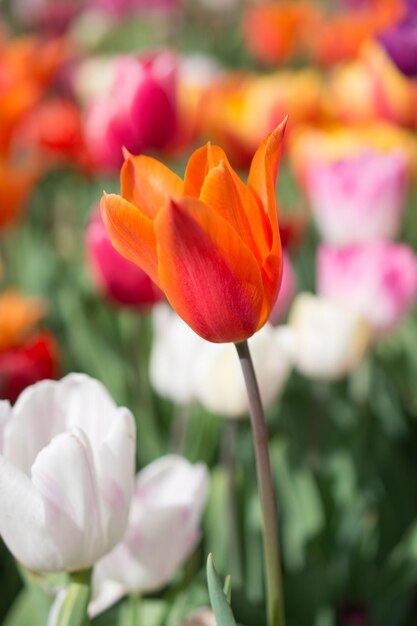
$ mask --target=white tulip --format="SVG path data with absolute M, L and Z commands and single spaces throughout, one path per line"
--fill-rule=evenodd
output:
M 247 392 L 242 372 L 235 347 L 231 344 L 216 344 L 205 342 L 204 347 L 199 356 L 199 361 L 194 370 L 194 386 L 196 399 L 208 410 L 227 417 L 241 417 L 248 414 L 248 405 Z M 268 408 L 281 392 L 288 378 L 293 363 L 292 347 L 284 327 L 275 328 L 267 323 L 263 328 L 249 339 L 249 345 L 264 407 Z
M 197 335 L 178 315 L 165 305 L 160 305 L 154 314 L 154 343 L 152 347 L 150 371 L 151 382 L 158 393 L 180 404 L 188 404 L 197 401 L 208 410 L 227 417 L 239 417 L 248 413 L 247 393 L 235 347 L 231 344 L 217 344 L 206 341 Z M 292 365 L 291 345 L 288 340 L 288 331 L 283 327 L 274 328 L 268 323 L 250 339 L 249 343 L 264 404 L 268 407 L 279 394 L 284 386 Z
M 111 605 L 127 593 L 147 592 L 155 590 L 165 585 L 171 578 L 177 569 L 193 551 L 200 538 L 200 522 L 207 496 L 209 481 L 207 467 L 201 463 L 194 465 L 178 455 L 168 455 L 157 460 L 149 465 L 137 475 L 127 531 L 121 543 L 108 555 L 98 563 L 94 571 L 94 599 L 90 606 L 90 614 L 95 615 Z
M 368 323 L 355 311 L 348 306 L 330 298 L 322 297 L 305 293 L 299 295 L 296 299 L 291 310 L 289 321 L 293 334 L 295 361 L 297 369 L 307 376 L 324 379 L 336 379 L 344 376 L 353 370 L 361 361 L 369 345 L 371 337 L 371 331 Z
M 132 414 L 125 408 L 118 408 L 101 383 L 83 374 L 71 374 L 59 381 L 45 380 L 27 388 L 12 408 L 5 402 L 0 405 L 0 534 L 15 558 L 28 568 L 38 572 L 73 571 L 89 568 L 120 541 L 127 524 L 134 478 L 135 440 L 135 426 Z

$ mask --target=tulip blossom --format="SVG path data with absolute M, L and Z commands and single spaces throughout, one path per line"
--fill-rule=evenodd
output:
M 179 404 L 199 403 L 206 409 L 223 417 L 238 418 L 248 414 L 247 394 L 241 370 L 233 346 L 229 344 L 216 344 L 205 341 L 197 335 L 166 305 L 160 305 L 154 312 L 154 341 L 152 346 L 150 362 L 150 378 L 153 386 L 157 392 Z M 292 366 L 291 343 L 288 339 L 288 334 L 281 328 L 275 328 L 267 324 L 248 341 L 255 364 L 262 399 L 265 407 L 269 407 L 284 388 Z
M 164 148 L 172 141 L 177 128 L 176 89 L 177 57 L 167 50 L 154 55 L 140 58 L 125 56 L 120 57 L 116 64 L 112 87 L 109 93 L 92 101 L 87 108 L 84 124 L 85 140 L 93 161 L 97 166 L 110 170 L 119 168 L 123 161 L 122 148 L 124 147 L 136 154 L 146 150 Z
M 318 292 L 322 295 L 334 298 L 354 309 L 368 321 L 376 334 L 381 335 L 391 332 L 395 329 L 411 309 L 417 298 L 417 257 L 407 245 L 384 242 L 338 249 L 322 245 L 318 252 L 317 269 L 317 278 Z
M 46 311 L 44 302 L 39 298 L 29 298 L 24 296 L 17 290 L 11 288 L 0 294 L 0 352 L 21 345 L 22 343 L 31 332 L 33 328 L 44 316 Z
M 282 268 L 282 260 L 275 201 L 275 180 L 284 128 L 283 123 L 262 142 L 253 158 L 246 186 L 231 167 L 222 148 L 208 144 L 195 151 L 190 157 L 183 181 L 160 162 L 145 156 L 134 157 L 127 153 L 121 173 L 121 195 L 104 195 L 101 202 L 103 219 L 113 244 L 119 252 L 142 268 L 162 290 L 177 313 L 203 338 L 215 342 L 239 342 L 249 337 L 265 323 L 278 295 Z
M 294 302 L 290 315 L 289 322 L 293 335 L 294 345 L 293 349 L 295 364 L 300 372 L 310 377 L 329 380 L 341 378 L 356 368 L 364 356 L 369 345 L 371 335 L 368 323 L 353 309 L 348 306 L 330 298 L 320 297 L 305 293 L 299 295 Z
M 163 295 L 145 272 L 130 261 L 121 256 L 112 245 L 104 225 L 99 210 L 92 215 L 86 231 L 86 245 L 87 259 L 92 277 L 99 291 L 107 298 L 115 303 L 140 309 L 146 309 L 162 299 Z
M 156 460 L 137 474 L 127 530 L 122 540 L 111 553 L 98 562 L 94 571 L 93 586 L 96 590 L 95 598 L 90 608 L 92 615 L 100 612 L 128 593 L 149 592 L 159 589 L 169 582 L 177 569 L 192 553 L 200 538 L 201 519 L 208 492 L 209 478 L 206 466 L 200 463 L 193 465 L 180 456 L 169 455 Z
M 59 371 L 58 350 L 55 339 L 49 332 L 43 331 L 35 334 L 17 346 L 0 351 L 0 398 L 14 402 L 22 391 L 27 387 L 41 380 L 55 378 Z
M 117 407 L 105 388 L 97 381 L 83 374 L 70 374 L 58 382 L 46 380 L 25 389 L 12 408 L 6 401 L 0 405 L 4 417 L 1 421 L 0 480 L 0 533 L 6 545 L 17 560 L 32 571 L 43 572 L 76 571 L 89 568 L 120 541 L 125 531 L 128 517 L 134 476 L 135 442 L 135 426 L 133 417 L 127 409 Z
M 320 233 L 325 241 L 335 245 L 346 245 L 396 237 L 401 227 L 406 198 L 408 165 L 406 155 L 402 152 L 383 153 L 373 152 L 362 152 L 340 160 L 326 162 L 314 160 L 309 165 L 307 175 L 307 191 L 314 217 Z

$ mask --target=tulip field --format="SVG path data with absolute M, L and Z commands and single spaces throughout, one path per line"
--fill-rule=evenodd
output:
M 0 626 L 414 626 L 417 622 L 417 1 L 405 0 L 0 0 Z

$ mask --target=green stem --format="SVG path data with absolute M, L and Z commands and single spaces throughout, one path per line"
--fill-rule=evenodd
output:
M 268 435 L 263 408 L 258 385 L 247 341 L 239 343 L 235 344 L 240 361 L 247 389 L 252 430 L 255 451 L 259 494 L 263 520 L 263 533 L 264 561 L 266 585 L 268 626 L 285 626 L 282 586 L 278 521 L 276 501 L 271 469 L 268 441 Z
M 57 626 L 89 626 L 90 622 L 87 614 L 88 606 L 91 596 L 91 570 L 83 570 L 85 571 L 75 572 L 70 574 L 70 579 L 66 594 L 60 606 L 55 619 L 50 626 Z
M 129 595 L 124 604 L 122 609 L 120 618 L 118 622 L 119 626 L 139 626 L 139 619 L 140 597 L 137 593 Z

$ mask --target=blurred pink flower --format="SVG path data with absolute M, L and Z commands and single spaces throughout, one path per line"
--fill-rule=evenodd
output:
M 94 163 L 99 167 L 109 170 L 117 170 L 123 163 L 122 147 L 135 154 L 152 149 L 161 149 L 168 146 L 173 139 L 177 129 L 177 111 L 176 92 L 178 61 L 177 57 L 172 51 L 164 51 L 139 58 L 126 55 L 119 58 L 116 64 L 111 92 L 92 101 L 87 108 L 84 123 L 85 138 L 88 150 Z
M 80 12 L 86 4 L 85 0 L 13 0 L 11 7 L 15 15 L 21 22 L 27 26 L 54 34 L 59 34 L 64 32 L 73 20 Z
M 397 235 L 402 223 L 407 187 L 407 176 L 408 164 L 406 155 L 400 151 L 388 153 L 367 152 L 347 157 L 342 160 L 330 162 L 315 162 L 310 165 L 307 172 L 307 190 L 312 210 L 319 232 L 326 242 L 336 245 L 348 245 L 383 239 L 391 239 Z
M 160 11 L 167 12 L 177 11 L 181 5 L 181 0 L 88 0 L 89 7 L 95 9 L 114 15 L 122 17 L 129 14 L 137 11 L 146 12 Z
M 393 331 L 403 319 L 412 307 L 417 297 L 417 257 L 407 245 L 384 242 L 378 242 L 373 244 L 338 249 L 323 245 L 319 248 L 317 263 L 317 286 L 319 294 L 332 297 L 352 307 L 368 321 L 377 335 L 382 335 Z
M 115 549 L 98 563 L 94 571 L 95 597 L 90 607 L 90 614 L 95 615 L 111 605 L 127 593 L 147 592 L 156 590 L 167 584 L 177 569 L 194 550 L 200 538 L 201 517 L 207 496 L 209 481 L 208 471 L 205 465 L 201 463 L 193 465 L 184 458 L 176 455 L 169 455 L 160 458 L 146 467 L 137 475 L 127 531 L 123 540 Z
M 276 301 L 273 307 L 268 320 L 271 324 L 276 325 L 280 323 L 286 316 L 293 300 L 297 289 L 297 277 L 288 254 L 283 249 L 283 271 L 280 290 Z
M 141 309 L 145 309 L 164 299 L 164 295 L 143 270 L 119 254 L 112 245 L 102 220 L 99 210 L 93 213 L 86 230 L 86 251 L 89 268 L 94 282 L 101 293 L 115 303 Z

